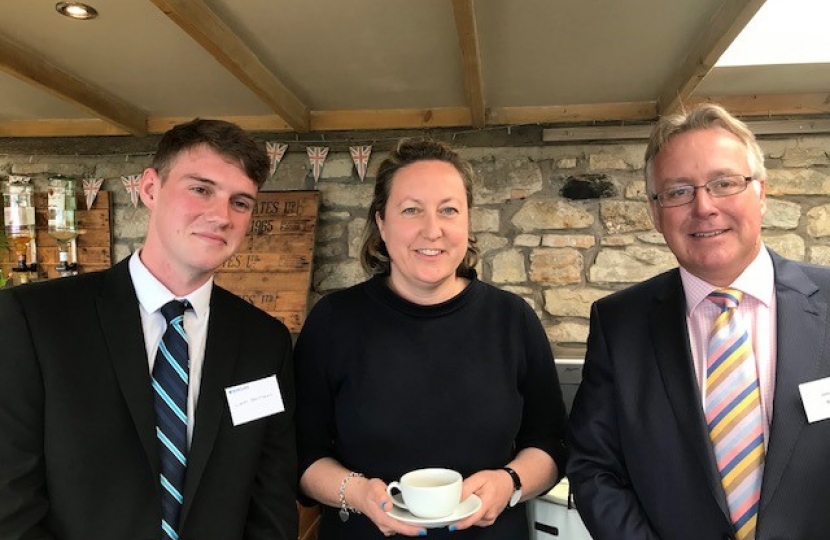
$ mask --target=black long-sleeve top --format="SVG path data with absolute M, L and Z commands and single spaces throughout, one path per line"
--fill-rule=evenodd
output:
M 445 302 L 427 307 L 403 300 L 388 288 L 384 277 L 376 276 L 368 281 L 321 298 L 308 317 L 296 346 L 297 416 L 300 476 L 314 461 L 331 456 L 349 469 L 390 482 L 413 468 L 444 467 L 457 469 L 466 477 L 479 470 L 503 468 L 522 448 L 535 447 L 549 453 L 563 472 L 567 453 L 564 440 L 566 416 L 549 342 L 536 314 L 522 298 L 473 279 L 459 295 Z M 515 540 L 528 537 L 524 505 L 506 509 L 492 526 L 450 533 L 445 529 L 431 529 L 427 537 L 484 540 Z M 366 516 L 354 515 L 344 524 L 337 517 L 337 509 L 324 507 L 319 540 L 385 538 Z

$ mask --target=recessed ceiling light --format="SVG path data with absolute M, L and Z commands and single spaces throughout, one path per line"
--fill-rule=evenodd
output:
M 57 11 L 63 15 L 73 19 L 84 20 L 95 19 L 98 15 L 98 11 L 89 5 L 77 2 L 58 2 L 55 7 Z

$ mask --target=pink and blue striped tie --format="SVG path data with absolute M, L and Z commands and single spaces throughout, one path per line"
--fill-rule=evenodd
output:
M 731 516 L 736 532 L 736 540 L 751 540 L 755 538 L 764 465 L 764 436 L 757 368 L 750 340 L 736 308 L 744 296 L 739 290 L 721 289 L 711 293 L 708 298 L 720 308 L 721 312 L 715 319 L 709 340 L 706 385 L 706 418 Z

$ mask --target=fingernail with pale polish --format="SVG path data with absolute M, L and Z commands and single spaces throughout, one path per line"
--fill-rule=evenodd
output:
M 451 524 L 448 528 L 449 532 L 454 532 L 458 529 L 457 528 L 455 524 Z
M 427 535 L 427 530 L 425 529 L 420 529 L 418 535 L 422 537 Z
M 385 508 L 387 504 L 385 501 L 380 504 L 380 508 L 385 511 Z

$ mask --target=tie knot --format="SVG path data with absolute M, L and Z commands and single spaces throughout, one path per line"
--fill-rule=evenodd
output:
M 160 310 L 166 321 L 169 324 L 175 319 L 182 316 L 186 310 L 191 307 L 190 303 L 186 300 L 182 301 L 176 300 L 172 300 L 163 306 L 162 306 Z
M 743 297 L 743 293 L 736 289 L 725 288 L 713 291 L 708 297 L 708 299 L 719 307 L 723 311 L 730 309 L 737 308 Z

